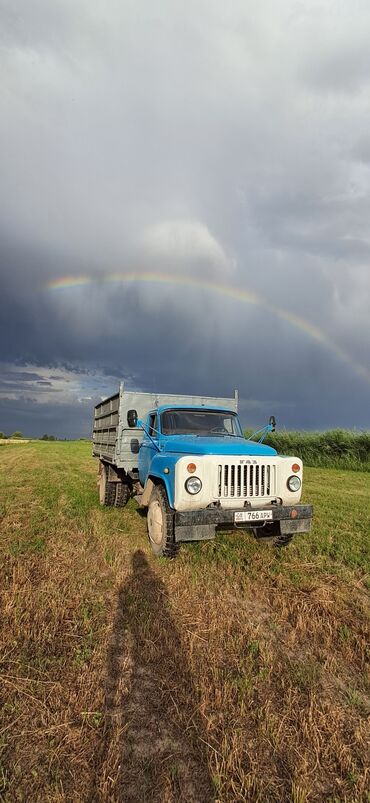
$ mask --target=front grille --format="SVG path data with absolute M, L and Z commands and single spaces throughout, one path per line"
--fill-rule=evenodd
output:
M 270 497 L 274 495 L 274 466 L 263 464 L 253 465 L 249 464 L 245 465 L 226 464 L 218 466 L 218 496 L 229 498 L 241 498 Z

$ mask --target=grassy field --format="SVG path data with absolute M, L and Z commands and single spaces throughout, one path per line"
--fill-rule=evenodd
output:
M 279 454 L 293 455 L 301 458 L 306 466 L 349 469 L 370 472 L 370 432 L 361 432 L 338 429 L 320 432 L 300 432 L 279 430 L 266 436 L 265 443 L 276 449 Z M 246 431 L 246 437 L 250 437 L 253 431 Z
M 99 508 L 96 489 L 96 466 L 87 443 L 37 443 L 10 445 L 0 451 L 1 656 L 0 675 L 0 798 L 4 803 L 46 801 L 145 801 L 152 803 L 258 801 L 262 803 L 321 801 L 370 801 L 369 680 L 366 650 L 369 643 L 369 473 L 307 468 L 304 499 L 316 506 L 313 533 L 296 537 L 292 545 L 276 554 L 242 533 L 220 535 L 217 541 L 183 546 L 177 561 L 153 560 L 147 541 L 145 520 L 132 501 L 125 510 Z

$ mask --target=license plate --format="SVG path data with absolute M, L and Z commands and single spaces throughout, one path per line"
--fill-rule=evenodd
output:
M 234 513 L 234 523 L 249 522 L 264 521 L 273 519 L 273 510 L 249 510 L 247 511 L 239 511 Z

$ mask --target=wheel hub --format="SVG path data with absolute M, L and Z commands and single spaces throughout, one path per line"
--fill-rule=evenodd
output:
M 163 517 L 161 508 L 160 504 L 156 500 L 149 506 L 148 517 L 148 530 L 150 539 L 157 545 L 161 544 L 163 537 Z

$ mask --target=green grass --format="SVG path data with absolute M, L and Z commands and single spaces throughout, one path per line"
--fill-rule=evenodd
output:
M 307 466 L 317 467 L 338 468 L 363 471 L 370 471 L 370 432 L 362 432 L 337 429 L 331 431 L 321 432 L 307 432 L 279 431 L 268 434 L 264 442 L 276 449 L 278 453 L 300 457 Z M 251 436 L 252 431 L 248 430 L 245 434 L 247 438 Z
M 216 541 L 194 544 L 188 551 L 189 560 L 194 564 L 201 563 L 202 571 L 206 563 L 220 564 L 226 562 L 246 570 L 255 577 L 266 572 L 271 576 L 284 573 L 297 587 L 311 576 L 314 566 L 316 576 L 330 575 L 344 577 L 349 583 L 354 577 L 366 587 L 369 583 L 370 556 L 369 511 L 370 478 L 368 474 L 334 469 L 319 469 L 305 468 L 304 473 L 302 502 L 313 504 L 314 508 L 313 528 L 311 533 L 296 537 L 288 549 L 283 549 L 272 556 L 269 548 L 263 547 L 241 533 L 220 533 Z
M 172 801 L 191 799 L 190 776 L 202 801 L 303 801 L 344 800 L 361 803 L 368 791 L 367 767 L 369 696 L 368 654 L 370 538 L 369 527 L 370 474 L 366 472 L 305 467 L 303 501 L 314 504 L 313 532 L 296 536 L 289 547 L 276 553 L 244 532 L 220 533 L 215 541 L 183 545 L 176 561 L 154 560 L 146 536 L 146 523 L 131 500 L 125 509 L 100 508 L 96 484 L 97 467 L 86 442 L 8 444 L 0 449 L 0 586 L 2 621 L 0 640 L 0 798 L 4 803 L 125 799 L 121 789 L 133 789 L 137 800 Z

